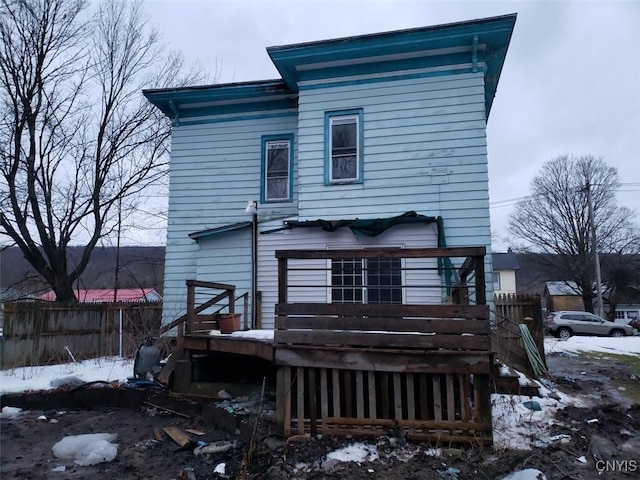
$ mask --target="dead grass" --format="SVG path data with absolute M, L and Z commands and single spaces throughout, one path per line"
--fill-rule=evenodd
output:
M 622 354 L 617 354 L 598 352 L 590 352 L 587 354 L 582 352 L 582 355 L 607 362 L 615 361 L 625 365 L 628 369 L 629 373 L 634 377 L 629 378 L 625 381 L 619 378 L 612 379 L 613 386 L 624 388 L 625 395 L 635 402 L 640 404 L 640 373 L 640 355 L 634 355 L 630 354 L 626 355 Z

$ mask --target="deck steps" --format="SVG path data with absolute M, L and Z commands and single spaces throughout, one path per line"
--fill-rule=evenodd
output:
M 511 367 L 495 359 L 493 369 L 493 377 L 495 388 L 495 393 L 504 394 L 532 396 L 541 396 L 538 382 L 531 379 L 526 375 L 518 372 Z

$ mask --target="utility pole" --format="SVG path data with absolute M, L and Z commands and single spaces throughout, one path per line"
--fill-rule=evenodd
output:
M 594 257 L 597 289 L 598 317 L 604 318 L 604 310 L 603 306 L 601 273 L 599 257 L 597 246 L 596 230 L 590 185 L 590 180 L 586 185 L 586 189 L 588 205 L 590 225 L 591 229 L 591 240 Z

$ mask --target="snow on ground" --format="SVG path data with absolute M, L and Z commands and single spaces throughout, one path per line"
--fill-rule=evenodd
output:
M 117 381 L 126 382 L 127 378 L 133 376 L 133 359 L 114 357 L 103 357 L 101 358 L 85 360 L 81 362 L 43 366 L 32 366 L 8 369 L 0 371 L 0 394 L 11 393 L 34 390 L 45 390 L 53 388 L 52 383 L 56 384 L 66 379 L 73 380 L 73 376 L 83 382 L 100 381 Z
M 573 336 L 566 340 L 561 340 L 551 337 L 545 337 L 545 350 L 546 354 L 563 352 L 574 353 L 585 352 L 589 351 L 625 355 L 631 354 L 640 355 L 640 335 L 620 338 L 604 337 Z

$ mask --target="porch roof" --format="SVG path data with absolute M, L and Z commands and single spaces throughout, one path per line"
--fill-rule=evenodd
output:
M 206 229 L 190 233 L 187 235 L 192 239 L 198 241 L 203 237 L 216 235 L 249 227 L 253 224 L 250 220 L 238 223 L 225 225 L 213 228 Z

